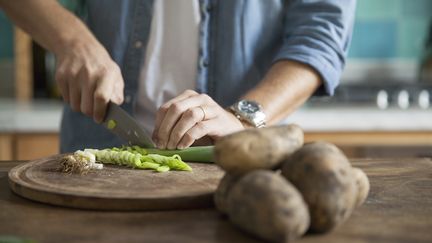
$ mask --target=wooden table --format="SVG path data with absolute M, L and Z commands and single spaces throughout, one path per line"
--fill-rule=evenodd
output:
M 70 209 L 47 205 L 26 200 L 12 193 L 8 187 L 7 172 L 19 162 L 0 162 L 0 235 L 12 235 L 35 240 L 39 242 L 259 242 L 252 237 L 239 231 L 213 209 L 208 209 L 156 212 L 110 212 Z M 401 159 L 395 160 L 375 159 L 353 161 L 354 165 L 363 169 L 368 174 L 371 184 L 371 192 L 365 204 L 354 212 L 350 219 L 346 223 L 329 234 L 323 235 L 308 235 L 296 242 L 432 242 L 432 159 Z

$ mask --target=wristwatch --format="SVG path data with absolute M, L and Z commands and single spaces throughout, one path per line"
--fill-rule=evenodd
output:
M 261 105 L 254 101 L 246 100 L 241 100 L 229 107 L 232 112 L 238 119 L 251 125 L 254 127 L 259 128 L 264 127 L 266 124 L 266 116 L 262 110 L 262 109 Z

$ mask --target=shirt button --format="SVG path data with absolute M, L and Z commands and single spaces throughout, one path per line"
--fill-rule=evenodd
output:
M 212 4 L 208 4 L 206 7 L 206 9 L 209 13 L 212 9 Z
M 203 13 L 210 12 L 212 9 L 212 4 L 205 4 L 205 3 L 201 5 L 201 10 Z
M 134 47 L 137 49 L 141 48 L 143 44 L 141 41 L 137 41 L 134 43 Z
M 208 60 L 203 58 L 201 59 L 200 60 L 200 66 L 205 67 L 207 67 L 209 64 Z
M 125 103 L 129 104 L 131 101 L 132 100 L 131 95 L 126 95 L 125 98 Z

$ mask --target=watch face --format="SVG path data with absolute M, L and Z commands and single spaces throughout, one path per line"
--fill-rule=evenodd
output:
M 241 101 L 239 104 L 239 110 L 246 113 L 251 114 L 255 113 L 260 110 L 260 108 L 258 104 L 254 102 L 250 101 Z

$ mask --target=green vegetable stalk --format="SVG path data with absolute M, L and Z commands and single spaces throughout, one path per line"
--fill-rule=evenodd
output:
M 157 154 L 165 156 L 172 156 L 176 155 L 180 156 L 182 160 L 190 162 L 194 162 L 213 163 L 214 159 L 213 154 L 214 146 L 202 146 L 190 147 L 185 149 L 177 150 L 165 150 L 153 148 L 142 148 L 138 146 L 125 146 L 120 148 L 112 148 L 120 151 L 124 151 L 137 152 L 143 155 L 152 154 Z
M 111 149 L 105 149 L 101 150 L 95 149 L 85 149 L 84 151 L 78 150 L 72 155 L 65 156 L 61 163 L 62 171 L 68 173 L 79 173 L 83 174 L 92 169 L 102 169 L 103 165 L 99 163 L 108 164 L 113 164 L 122 165 L 134 168 L 154 170 L 158 172 L 165 172 L 171 170 L 188 171 L 192 171 L 192 168 L 182 160 L 193 162 L 214 162 L 213 155 L 213 146 L 192 147 L 181 150 L 165 150 L 149 148 L 142 148 L 138 146 L 124 146 L 119 148 L 115 147 Z M 115 127 L 114 121 L 111 125 Z
M 85 151 L 93 154 L 96 156 L 96 160 L 104 163 L 122 165 L 135 168 L 144 169 L 151 169 L 160 172 L 165 172 L 170 170 L 191 171 L 193 170 L 189 165 L 182 161 L 182 159 L 179 155 L 165 156 L 157 154 L 144 154 L 140 153 L 133 149 L 127 149 L 131 147 L 125 147 L 121 148 L 116 148 L 100 150 L 92 149 L 86 149 Z

